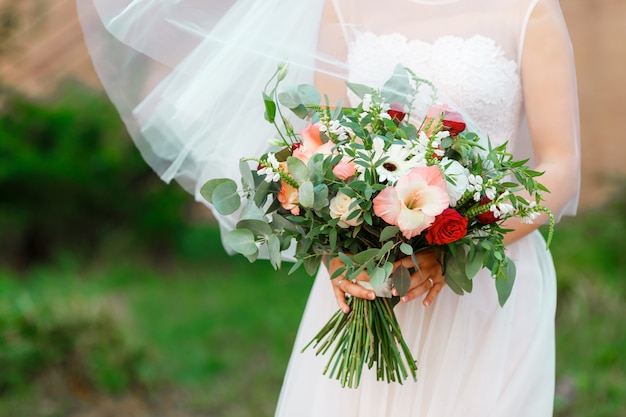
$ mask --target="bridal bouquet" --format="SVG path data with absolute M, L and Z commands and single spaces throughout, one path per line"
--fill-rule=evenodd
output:
M 338 379 L 344 387 L 358 387 L 363 366 L 375 367 L 378 379 L 401 382 L 409 376 L 416 378 L 416 365 L 392 311 L 399 298 L 390 296 L 392 286 L 402 296 L 409 290 L 411 271 L 404 266 L 394 267 L 394 261 L 406 256 L 413 257 L 416 272 L 419 268 L 414 252 L 434 247 L 440 251 L 447 285 L 459 295 L 472 290 L 472 277 L 483 267 L 492 272 L 501 306 L 505 303 L 511 291 L 515 276 L 515 266 L 505 253 L 503 221 L 514 216 L 531 223 L 541 212 L 551 213 L 540 204 L 542 192 L 549 191 L 535 179 L 542 174 L 528 168 L 527 161 L 515 161 L 504 145 L 495 146 L 471 128 L 458 111 L 446 105 L 432 105 L 425 115 L 411 115 L 416 96 L 426 93 L 434 104 L 438 91 L 429 81 L 419 78 L 405 67 L 398 67 L 388 82 L 380 89 L 348 83 L 348 87 L 362 100 L 356 107 L 320 105 L 322 97 L 312 85 L 300 85 L 277 90 L 286 73 L 286 66 L 280 66 L 263 93 L 267 120 L 275 125 L 278 138 L 271 141 L 272 148 L 264 155 L 245 158 L 240 162 L 241 185 L 230 179 L 213 179 L 203 186 L 201 193 L 221 214 L 231 214 L 240 209 L 240 221 L 225 237 L 226 244 L 253 262 L 258 258 L 260 245 L 266 245 L 272 266 L 281 267 L 281 253 L 295 244 L 295 262 L 291 272 L 302 266 L 313 276 L 323 259 L 339 256 L 344 265 L 331 276 L 354 280 L 365 270 L 370 278 L 368 283 L 379 295 L 374 301 L 351 297 L 347 299 L 352 311 L 335 313 L 306 348 L 313 346 L 318 354 L 329 354 L 328 364 L 324 372 Z M 297 133 L 284 114 L 285 108 L 309 122 L 308 127 Z

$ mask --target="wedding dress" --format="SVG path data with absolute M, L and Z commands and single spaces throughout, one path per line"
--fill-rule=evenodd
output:
M 175 179 L 202 201 L 198 190 L 207 179 L 225 176 L 238 179 L 237 162 L 240 157 L 262 154 L 272 130 L 263 119 L 260 92 L 279 61 L 286 60 L 291 64 L 288 82 L 314 82 L 334 100 L 339 98 L 354 99 L 345 92 L 345 79 L 376 87 L 386 80 L 399 62 L 434 83 L 445 98 L 454 102 L 496 144 L 507 142 L 517 157 L 532 157 L 533 150 L 522 81 L 524 48 L 529 23 L 537 10 L 561 22 L 558 0 L 303 0 L 299 1 L 273 0 L 77 0 L 88 46 L 104 86 L 116 104 L 144 158 L 166 182 Z M 294 346 L 276 412 L 276 417 L 475 417 L 546 417 L 552 415 L 554 384 L 554 320 L 556 297 L 555 270 L 541 235 L 536 231 L 508 246 L 508 255 L 518 266 L 514 291 L 503 308 L 499 306 L 493 280 L 485 270 L 475 277 L 473 292 L 460 297 L 446 287 L 427 309 L 417 300 L 395 308 L 405 339 L 418 363 L 418 380 L 392 384 L 376 381 L 374 372 L 364 371 L 359 389 L 342 389 L 339 383 L 321 374 L 327 360 L 302 349 L 337 309 L 327 271 L 322 267 L 316 277 Z M 571 103 L 564 114 L 555 115 L 555 123 L 561 123 L 575 153 L 579 147 L 573 66 L 563 73 Z M 557 198 L 578 183 L 577 172 L 562 189 L 552 190 L 558 202 L 552 207 L 557 216 L 574 213 L 578 195 Z M 232 228 L 237 218 L 216 215 L 223 230 Z M 343 89 L 329 87 L 328 79 L 342 80 Z M 562 38 L 567 39 L 565 25 L 558 25 Z
M 326 364 L 325 356 L 316 357 L 312 350 L 299 352 L 337 308 L 329 283 L 328 272 L 322 268 L 315 281 L 300 327 L 281 394 L 276 416 L 331 416 L 354 417 L 397 416 L 434 417 L 539 417 L 552 416 L 554 385 L 554 320 L 556 297 L 556 279 L 551 257 L 540 234 L 535 232 L 507 247 L 518 269 L 515 290 L 503 309 L 498 304 L 493 281 L 485 269 L 475 278 L 473 293 L 460 297 L 446 287 L 431 306 L 424 308 L 419 300 L 396 306 L 395 310 L 405 338 L 417 360 L 418 382 L 408 380 L 402 385 L 376 381 L 373 370 L 364 375 L 359 390 L 342 390 L 336 381 L 319 377 Z M 412 25 L 420 28 L 415 35 L 394 32 L 381 34 L 374 26 L 362 28 L 348 40 L 349 81 L 379 86 L 391 75 L 395 66 L 400 63 L 433 82 L 463 108 L 495 145 L 508 141 L 513 149 L 516 141 L 529 139 L 518 134 L 524 115 L 520 68 L 525 25 L 534 4 L 527 2 L 528 12 L 520 16 L 491 1 L 491 11 L 475 6 L 460 16 L 456 9 L 461 5 L 435 1 L 416 10 Z M 486 29 L 474 32 L 465 32 L 467 25 L 461 25 L 459 33 L 455 35 L 455 20 L 479 20 Z M 506 44 L 489 34 L 501 30 L 501 25 L 510 25 L 510 33 L 516 42 Z M 512 16 L 522 17 L 516 23 Z

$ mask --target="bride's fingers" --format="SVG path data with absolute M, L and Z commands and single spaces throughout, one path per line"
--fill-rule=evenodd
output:
M 409 302 L 427 293 L 432 287 L 431 281 L 428 279 L 424 279 L 419 273 L 415 273 L 412 277 L 412 282 L 414 278 L 418 283 L 414 286 L 412 285 L 405 295 L 401 297 L 401 302 L 405 303 Z
M 428 292 L 428 293 L 423 302 L 424 307 L 428 307 L 436 298 L 445 285 L 445 282 L 435 282 Z
M 348 313 L 351 310 L 346 301 L 346 294 L 361 298 L 372 300 L 376 298 L 375 292 L 343 278 L 340 278 L 333 280 L 333 288 L 338 306 L 344 313 Z
M 335 283 L 333 283 L 333 288 L 337 303 L 338 307 L 345 313 L 347 313 L 351 310 L 347 303 L 346 300 L 345 292 Z

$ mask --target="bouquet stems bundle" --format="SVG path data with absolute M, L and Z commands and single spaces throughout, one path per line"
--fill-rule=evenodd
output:
M 372 300 L 350 297 L 347 302 L 351 309 L 349 313 L 344 313 L 339 309 L 326 324 L 305 347 L 303 351 L 312 346 L 318 355 L 331 353 L 323 373 L 340 381 L 342 387 L 354 388 L 358 387 L 365 363 L 370 369 L 375 366 L 377 379 L 402 383 L 410 374 L 414 381 L 417 377 L 417 368 L 416 363 L 403 337 L 393 309 L 393 299 L 382 297 Z

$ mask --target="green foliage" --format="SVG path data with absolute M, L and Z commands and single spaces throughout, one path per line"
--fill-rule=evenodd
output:
M 56 370 L 62 373 L 68 384 L 81 384 L 83 390 L 120 393 L 143 385 L 141 373 L 147 357 L 147 350 L 132 345 L 120 327 L 120 319 L 115 317 L 115 312 L 101 300 L 92 301 L 79 298 L 49 299 L 40 300 L 32 297 L 30 292 L 16 288 L 3 277 L 0 281 L 0 355 L 0 395 L 22 389 L 47 371 Z
M 0 109 L 0 240 L 0 258 L 17 265 L 26 265 L 38 260 L 47 259 L 56 252 L 64 250 L 83 251 L 96 247 L 108 236 L 121 230 L 131 234 L 143 245 L 153 242 L 162 243 L 181 226 L 181 210 L 189 198 L 179 187 L 165 187 L 142 159 L 129 137 L 117 113 L 105 97 L 73 84 L 66 84 L 60 87 L 57 95 L 43 101 L 36 101 L 18 94 L 7 94 Z
M 588 212 L 571 219 L 565 219 L 557 228 L 551 248 L 555 261 L 558 279 L 557 340 L 557 380 L 556 417 L 585 417 L 626 416 L 623 406 L 623 400 L 626 396 L 626 338 L 623 327 L 624 303 L 626 299 L 626 257 L 623 252 L 626 245 L 626 182 L 622 182 L 606 206 Z

